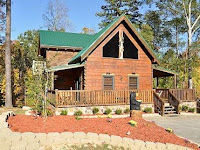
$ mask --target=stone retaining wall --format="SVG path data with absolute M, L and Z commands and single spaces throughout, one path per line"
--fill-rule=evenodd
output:
M 119 105 L 115 106 L 95 106 L 79 107 L 74 107 L 62 108 L 58 108 L 56 112 L 56 115 L 60 115 L 60 113 L 62 110 L 66 110 L 68 111 L 68 115 L 74 115 L 74 112 L 78 110 L 80 110 L 84 113 L 82 114 L 93 114 L 92 111 L 92 109 L 96 107 L 97 108 L 99 108 L 99 114 L 103 114 L 107 108 L 110 108 L 112 111 L 111 115 L 112 114 L 114 114 L 116 110 L 117 109 L 121 109 L 123 113 L 123 111 L 127 108 L 130 108 L 130 105 Z M 141 104 L 141 110 L 143 110 L 147 107 L 152 107 L 152 112 L 154 112 L 154 104 Z
M 13 132 L 8 128 L 7 119 L 14 114 L 12 113 L 14 112 L 7 112 L 0 115 L 0 149 L 3 150 L 44 150 L 48 149 L 49 150 L 54 149 L 52 150 L 66 148 L 71 145 L 75 145 L 79 146 L 91 144 L 96 145 L 102 145 L 106 144 L 132 150 L 142 150 L 146 149 L 151 150 L 185 150 L 189 150 L 189 148 L 184 147 L 177 145 L 166 143 L 168 144 L 150 142 L 146 142 L 139 140 L 134 140 L 129 138 L 112 135 L 110 136 L 106 134 L 87 133 L 87 134 L 83 132 L 74 132 L 76 133 L 68 132 L 64 132 L 60 133 L 54 132 L 46 134 L 47 133 L 40 133 L 24 132 L 26 133 Z
M 186 105 L 187 106 L 190 108 L 195 108 L 195 110 L 197 106 L 196 102 L 181 102 L 180 106 Z

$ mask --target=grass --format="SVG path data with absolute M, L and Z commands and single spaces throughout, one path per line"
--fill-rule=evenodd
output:
M 22 108 L 0 108 L 0 114 L 2 114 L 4 112 L 9 111 L 13 111 L 15 115 L 16 114 L 25 114 L 25 111 L 27 110 L 22 110 Z

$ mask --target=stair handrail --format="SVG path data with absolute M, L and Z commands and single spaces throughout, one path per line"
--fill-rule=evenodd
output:
M 177 114 L 180 114 L 180 110 L 179 106 L 181 102 L 179 102 L 181 101 L 177 99 L 174 94 L 170 91 L 169 90 L 168 100 L 171 105 L 176 109 Z
M 159 110 L 160 110 L 161 114 L 162 117 L 164 114 L 164 104 L 165 104 L 161 97 L 154 91 L 153 90 L 154 95 L 153 93 L 154 96 L 153 101 L 154 99 L 154 103 Z

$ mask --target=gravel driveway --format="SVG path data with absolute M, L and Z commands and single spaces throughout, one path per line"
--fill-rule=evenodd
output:
M 149 121 L 153 121 L 158 125 L 164 128 L 169 128 L 173 129 L 173 130 L 175 134 L 188 139 L 191 140 L 199 145 L 200 145 L 200 116 L 199 114 L 197 115 L 169 115 L 161 117 L 144 117 L 145 120 Z

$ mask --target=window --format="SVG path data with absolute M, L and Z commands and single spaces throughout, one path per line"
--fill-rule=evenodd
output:
M 136 76 L 129 76 L 129 90 L 137 90 L 138 88 L 138 77 Z
M 103 89 L 106 90 L 114 90 L 114 76 L 106 75 L 107 76 L 103 76 Z
M 138 50 L 135 46 L 127 36 L 124 32 L 123 34 L 124 38 L 124 48 L 123 57 L 126 58 L 138 59 Z
M 103 48 L 103 57 L 109 57 L 118 58 L 119 52 L 119 31 L 108 43 L 107 42 Z

